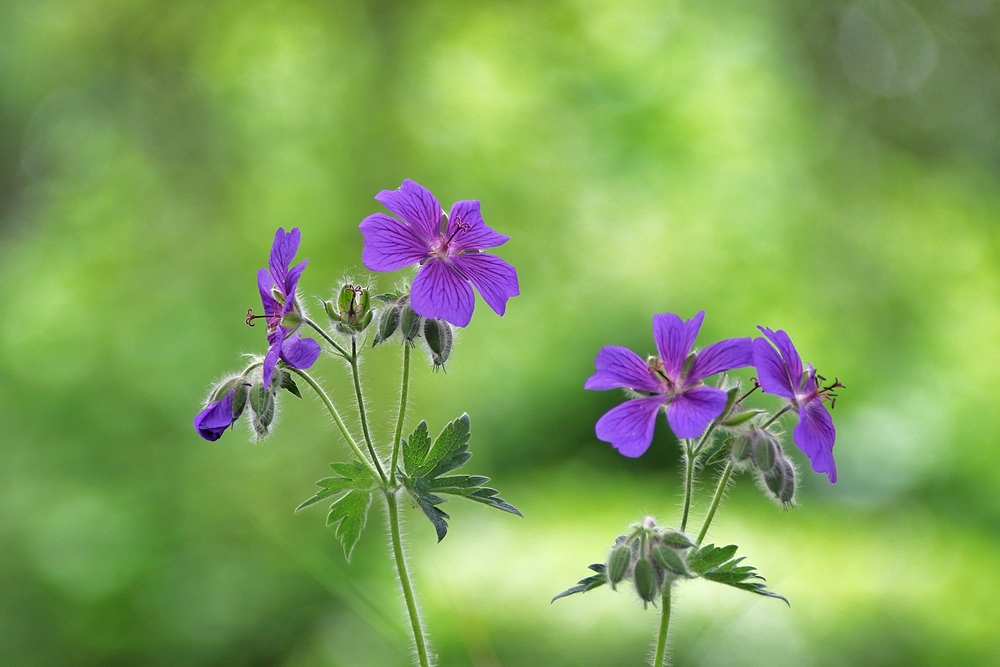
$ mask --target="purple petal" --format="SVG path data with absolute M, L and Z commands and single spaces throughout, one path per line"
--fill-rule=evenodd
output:
M 280 307 L 272 295 L 272 288 L 274 284 L 270 272 L 264 268 L 260 268 L 257 273 L 258 287 L 264 309 L 265 314 L 269 317 L 280 311 Z
M 194 418 L 193 424 L 200 436 L 209 441 L 217 441 L 223 433 L 234 421 L 232 410 L 234 397 L 234 391 L 230 391 L 221 400 L 212 402 Z
M 269 388 L 273 377 L 274 368 L 279 357 L 284 340 L 285 332 L 284 327 L 278 326 L 273 332 L 269 332 L 268 338 L 270 345 L 263 362 L 263 384 L 265 388 Z
M 812 463 L 812 467 L 815 472 L 826 473 L 830 482 L 835 483 L 837 479 L 836 468 L 832 452 L 835 439 L 835 430 L 831 416 L 821 401 L 817 399 L 809 402 L 800 408 L 799 413 L 800 421 L 793 431 L 793 439 L 796 445 L 808 456 Z
M 414 228 L 384 214 L 376 213 L 364 219 L 359 226 L 364 237 L 362 259 L 364 264 L 369 270 L 383 272 L 396 270 L 423 261 L 430 253 L 429 242 Z
M 491 254 L 476 252 L 467 252 L 452 258 L 452 263 L 463 275 L 467 277 L 478 290 L 489 306 L 498 314 L 502 316 L 505 312 L 506 302 L 510 297 L 519 295 L 519 288 L 516 270 L 508 263 L 502 259 Z
M 288 267 L 293 259 L 298 249 L 300 241 L 300 228 L 294 228 L 289 232 L 285 233 L 283 228 L 279 228 L 276 232 L 269 258 L 269 266 L 271 274 L 277 283 L 282 283 Z
M 656 416 L 663 400 L 661 396 L 630 400 L 612 409 L 600 418 L 596 425 L 596 434 L 599 439 L 610 443 L 625 456 L 634 458 L 642 455 L 650 446 L 653 435 Z
M 751 337 L 729 339 L 714 343 L 698 353 L 687 375 L 687 382 L 692 383 L 717 373 L 747 366 L 751 364 L 753 360 Z
M 619 388 L 628 388 L 645 391 L 658 392 L 662 390 L 659 383 L 651 374 L 645 361 L 635 353 L 627 348 L 616 346 L 606 346 L 598 354 L 595 361 L 596 373 L 585 381 L 585 389 L 592 390 L 605 390 Z
M 400 217 L 420 234 L 426 242 L 439 236 L 441 232 L 441 223 L 444 212 L 440 204 L 430 191 L 411 180 L 406 178 L 398 190 L 384 190 L 374 197 L 393 213 Z
M 280 356 L 289 366 L 299 369 L 306 369 L 310 368 L 320 355 L 321 351 L 320 345 L 314 340 L 310 338 L 303 338 L 300 334 L 297 334 L 285 339 L 281 346 L 281 351 Z
M 673 399 L 667 410 L 667 417 L 674 434 L 679 438 L 696 438 L 702 435 L 710 423 L 724 412 L 727 401 L 727 394 L 723 391 L 714 387 L 698 386 L 687 390 Z
M 675 380 L 679 376 L 696 338 L 704 317 L 704 311 L 700 311 L 694 318 L 685 322 L 676 315 L 670 313 L 653 316 L 653 327 L 654 339 L 662 362 L 668 376 Z
M 287 271 L 281 288 L 286 298 L 286 305 L 294 300 L 297 284 L 303 272 L 307 265 L 309 260 L 304 260 Z
M 777 347 L 788 370 L 788 374 L 791 380 L 791 386 L 794 388 L 800 388 L 803 375 L 803 365 L 800 357 L 797 351 L 786 332 L 782 330 L 774 331 L 758 325 L 758 329 L 762 331 Z
M 508 241 L 510 237 L 497 233 L 483 222 L 480 211 L 480 202 L 475 200 L 463 200 L 453 204 L 445 232 L 445 239 L 453 238 L 452 245 L 464 250 L 479 250 L 499 246 Z M 458 221 L 464 222 L 471 227 L 467 230 L 459 231 Z
M 417 272 L 411 287 L 411 306 L 416 313 L 427 318 L 443 319 L 456 326 L 464 327 L 469 324 L 474 309 L 475 299 L 472 288 L 465 277 L 461 275 L 457 269 L 444 261 L 435 257 L 423 264 Z
M 779 355 L 768 341 L 763 338 L 755 338 L 753 342 L 753 364 L 757 372 L 757 378 L 763 391 L 794 400 L 795 392 L 788 376 L 788 370 Z

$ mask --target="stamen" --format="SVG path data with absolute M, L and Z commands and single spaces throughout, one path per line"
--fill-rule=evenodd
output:
M 752 377 L 751 381 L 755 386 L 745 394 L 734 403 L 734 405 L 738 405 L 745 399 L 761 387 L 756 377 Z
M 252 315 L 253 310 L 252 308 L 248 308 L 246 315 L 245 323 L 251 327 L 255 326 L 253 320 L 262 318 L 266 319 L 270 316 L 264 315 Z
M 471 230 L 471 224 L 464 221 L 460 218 L 458 218 L 455 223 L 456 225 L 456 229 L 442 245 L 446 247 L 460 231 L 463 232 Z

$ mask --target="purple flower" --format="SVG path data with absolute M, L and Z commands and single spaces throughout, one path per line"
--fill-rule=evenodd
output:
M 293 368 L 308 369 L 317 359 L 321 351 L 319 344 L 313 339 L 303 338 L 296 332 L 301 323 L 301 315 L 296 298 L 297 283 L 308 262 L 306 259 L 290 269 L 289 266 L 297 251 L 300 240 L 300 232 L 297 227 L 286 233 L 282 227 L 276 232 L 269 259 L 269 267 L 259 269 L 257 275 L 259 290 L 267 320 L 269 348 L 263 363 L 263 383 L 265 388 L 269 387 L 274 374 L 274 368 L 279 358 Z
M 233 410 L 235 387 L 218 400 L 213 401 L 194 418 L 194 426 L 200 436 L 209 441 L 217 441 L 226 429 L 231 426 L 239 416 L 239 412 L 234 415 Z
M 469 324 L 474 308 L 475 298 L 472 286 L 476 287 L 487 304 L 500 315 L 504 315 L 507 299 L 520 293 L 516 270 L 501 258 L 479 251 L 502 245 L 510 237 L 495 232 L 482 221 L 479 201 L 457 201 L 447 217 L 437 199 L 427 190 L 408 178 L 396 191 L 383 190 L 375 198 L 402 220 L 380 213 L 367 216 L 359 226 L 364 237 L 363 264 L 372 271 L 389 272 L 414 264 L 420 265 L 411 287 L 411 305 L 414 311 L 425 318 L 445 320 L 462 328 Z
M 800 420 L 793 433 L 794 443 L 811 459 L 813 471 L 827 474 L 830 482 L 835 484 L 837 477 L 832 451 L 835 439 L 835 429 L 830 414 L 822 403 L 834 395 L 829 392 L 835 387 L 842 386 L 836 381 L 828 387 L 820 388 L 816 381 L 817 375 L 810 365 L 805 372 L 800 356 L 784 330 L 773 331 L 759 325 L 760 330 L 767 338 L 756 338 L 753 342 L 753 364 L 756 368 L 760 385 L 763 391 L 786 398 L 798 411 Z M 777 347 L 777 353 L 767 339 Z
M 595 361 L 596 373 L 586 381 L 585 388 L 595 390 L 622 388 L 634 390 L 640 397 L 625 402 L 606 413 L 596 424 L 596 434 L 599 439 L 609 442 L 625 456 L 638 457 L 646 451 L 651 443 L 657 413 L 662 406 L 667 406 L 667 419 L 677 438 L 695 438 L 701 435 L 712 421 L 721 415 L 727 405 L 727 393 L 719 389 L 705 385 L 700 381 L 713 374 L 749 365 L 751 361 L 751 338 L 737 338 L 720 341 L 705 348 L 688 364 L 688 358 L 704 317 L 702 310 L 693 319 L 684 322 L 675 314 L 662 314 L 653 317 L 653 331 L 659 357 L 650 357 L 645 361 L 632 351 L 622 347 L 608 346 L 601 350 Z

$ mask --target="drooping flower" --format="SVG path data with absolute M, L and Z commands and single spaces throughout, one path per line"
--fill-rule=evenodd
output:
M 479 200 L 457 201 L 447 216 L 431 192 L 408 178 L 396 191 L 383 190 L 374 198 L 402 220 L 380 213 L 368 216 L 359 225 L 364 238 L 362 259 L 365 266 L 372 271 L 387 272 L 415 264 L 420 265 L 411 287 L 411 306 L 416 313 L 426 318 L 443 319 L 456 326 L 465 327 L 470 322 L 475 302 L 472 286 L 476 287 L 487 304 L 500 315 L 504 315 L 507 299 L 520 293 L 516 270 L 505 261 L 481 250 L 502 245 L 510 238 L 496 232 L 485 224 L 481 216 Z
M 637 457 L 643 454 L 651 444 L 656 416 L 662 406 L 666 406 L 667 420 L 677 438 L 695 438 L 700 436 L 712 421 L 721 415 L 727 404 L 727 392 L 703 384 L 702 379 L 717 373 L 747 366 L 751 363 L 751 341 L 749 337 L 723 340 L 702 349 L 689 364 L 688 358 L 704 317 L 703 310 L 690 320 L 684 321 L 674 314 L 655 315 L 653 319 L 653 333 L 659 357 L 649 357 L 646 361 L 625 347 L 605 346 L 595 359 L 596 373 L 586 381 L 585 388 L 595 390 L 619 388 L 630 389 L 640 395 L 608 411 L 596 424 L 596 434 L 599 439 L 609 442 L 625 456 Z
M 827 474 L 830 482 L 835 484 L 837 477 L 836 468 L 832 452 L 836 435 L 831 415 L 822 402 L 833 398 L 832 389 L 841 385 L 836 381 L 828 387 L 821 388 L 816 380 L 818 376 L 811 366 L 804 370 L 802 360 L 786 332 L 782 330 L 774 331 L 759 325 L 758 329 L 767 337 L 753 339 L 753 364 L 757 370 L 758 380 L 763 391 L 788 399 L 793 407 L 797 408 L 800 421 L 793 431 L 793 441 L 810 459 L 814 471 Z
M 200 436 L 209 441 L 216 441 L 222 436 L 223 432 L 233 424 L 238 418 L 242 408 L 234 415 L 233 406 L 235 390 L 235 386 L 219 399 L 210 402 L 194 419 L 194 426 Z
M 308 262 L 304 260 L 293 267 L 288 268 L 298 249 L 301 233 L 297 227 L 286 233 L 282 227 L 276 232 L 269 258 L 269 266 L 258 270 L 257 279 L 268 328 L 267 336 L 269 347 L 263 363 L 263 387 L 269 387 L 273 377 L 275 365 L 279 358 L 292 367 L 306 370 L 316 361 L 321 351 L 319 344 L 311 338 L 303 338 L 297 331 L 301 324 L 301 312 L 296 297 L 297 283 Z M 248 324 L 253 318 L 248 316 Z

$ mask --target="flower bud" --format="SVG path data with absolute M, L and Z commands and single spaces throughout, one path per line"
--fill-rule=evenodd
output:
M 421 326 L 423 318 L 414 311 L 407 300 L 405 304 L 402 308 L 400 319 L 400 330 L 406 341 L 412 345 L 413 341 L 420 336 Z
M 608 580 L 613 589 L 625 576 L 631 562 L 632 550 L 627 544 L 618 544 L 612 551 L 608 563 L 606 571 Z
M 795 468 L 785 455 L 779 449 L 779 455 L 772 470 L 763 474 L 763 481 L 766 488 L 773 498 L 786 507 L 793 504 L 796 482 Z
M 641 558 L 636 561 L 634 568 L 634 581 L 636 590 L 641 599 L 645 602 L 650 602 L 655 600 L 658 594 L 653 568 L 649 560 Z
M 376 335 L 373 341 L 373 347 L 391 337 L 395 332 L 399 325 L 401 317 L 401 306 L 396 303 L 390 303 L 382 310 L 377 330 Z
M 450 356 L 453 346 L 454 334 L 450 324 L 444 320 L 434 319 L 426 319 L 424 323 L 423 332 L 424 337 L 430 350 L 435 369 L 439 366 L 443 366 Z
M 753 443 L 753 439 L 751 435 L 752 431 L 748 431 L 737 436 L 733 439 L 730 451 L 730 455 L 733 462 L 738 465 L 746 462 L 750 460 L 750 451 Z
M 257 436 L 262 439 L 268 434 L 270 426 L 275 416 L 275 401 L 273 392 L 262 384 L 254 384 L 249 393 L 249 402 L 251 409 L 251 423 Z
M 750 449 L 750 458 L 756 468 L 766 474 L 773 470 L 779 458 L 784 456 L 781 448 L 774 436 L 767 432 L 759 429 L 753 429 L 749 432 L 755 434 Z

